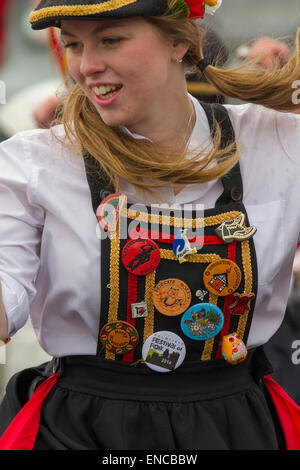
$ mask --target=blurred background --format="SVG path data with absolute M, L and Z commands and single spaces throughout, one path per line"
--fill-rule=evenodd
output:
M 47 128 L 47 119 L 51 113 L 51 103 L 55 103 L 56 97 L 65 87 L 60 67 L 49 51 L 48 33 L 31 31 L 27 16 L 37 3 L 37 0 L 0 0 L 0 79 L 6 90 L 5 103 L 0 95 L 0 142 L 19 131 L 43 126 Z M 229 64 L 236 64 L 243 58 L 247 57 L 255 40 L 264 37 L 279 39 L 292 51 L 295 33 L 300 23 L 300 0 L 223 0 L 223 5 L 214 17 L 208 16 L 204 23 L 208 26 L 219 42 L 216 48 L 216 55 L 222 47 L 224 59 L 228 59 Z M 6 364 L 0 364 L 0 398 L 11 375 L 20 370 L 46 361 L 50 357 L 39 347 L 29 319 L 25 327 L 17 333 L 6 347 Z M 209 87 L 196 89 L 202 78 L 197 76 L 191 76 L 190 81 L 194 95 L 202 99 L 231 102 L 225 98 L 216 97 Z

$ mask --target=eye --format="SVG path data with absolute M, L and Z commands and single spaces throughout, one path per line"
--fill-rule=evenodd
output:
M 70 42 L 72 43 L 63 44 L 64 49 L 69 49 L 74 50 L 74 51 L 78 49 L 80 44 L 77 42 Z
M 122 41 L 122 38 L 118 37 L 106 37 L 108 38 L 103 38 L 102 42 L 107 45 L 111 46 L 116 45 Z

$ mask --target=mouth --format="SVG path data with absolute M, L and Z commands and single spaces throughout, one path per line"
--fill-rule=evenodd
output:
M 122 88 L 122 85 L 102 85 L 98 87 L 96 86 L 92 87 L 92 91 L 94 92 L 96 96 L 102 100 L 108 100 L 118 93 L 117 92 Z

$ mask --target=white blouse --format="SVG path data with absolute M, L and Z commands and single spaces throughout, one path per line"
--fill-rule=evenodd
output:
M 8 316 L 9 335 L 13 336 L 25 323 L 29 314 L 40 345 L 48 354 L 56 356 L 96 353 L 100 305 L 100 243 L 83 161 L 82 157 L 60 143 L 49 130 L 22 131 L 0 145 L 0 278 L 2 285 L 4 305 Z M 300 230 L 300 116 L 286 113 L 276 113 L 260 106 L 250 105 L 227 106 L 242 153 L 240 163 L 244 189 L 244 202 L 251 224 L 256 226 L 255 242 L 258 264 L 259 281 L 255 311 L 247 344 L 249 348 L 265 343 L 278 329 L 283 319 L 289 292 L 293 261 Z M 160 193 L 169 204 L 181 207 L 185 204 L 203 204 L 205 208 L 213 207 L 222 190 L 221 182 L 217 180 L 208 183 L 189 185 L 175 196 L 172 187 L 161 188 Z M 209 139 L 209 128 L 204 111 L 196 99 L 192 98 L 196 111 L 197 119 L 189 144 L 192 149 Z M 139 202 L 134 187 L 123 181 L 120 189 L 127 193 L 129 203 Z M 64 136 L 62 125 L 52 130 L 59 138 Z

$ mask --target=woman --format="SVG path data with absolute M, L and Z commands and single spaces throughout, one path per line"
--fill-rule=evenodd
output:
M 292 111 L 291 85 L 299 76 L 299 49 L 283 70 L 245 69 L 227 71 L 210 66 L 201 52 L 201 40 L 194 20 L 220 5 L 214 0 L 204 2 L 155 0 L 91 1 L 43 0 L 30 17 L 33 29 L 60 26 L 70 74 L 76 83 L 64 106 L 61 125 L 52 129 L 24 132 L 1 144 L 1 273 L 3 304 L 1 338 L 12 336 L 25 323 L 28 309 L 41 346 L 54 357 L 52 363 L 24 371 L 12 377 L 0 410 L 1 448 L 6 449 L 230 449 L 263 449 L 294 448 L 299 445 L 298 433 L 286 432 L 287 406 L 297 415 L 298 409 L 268 376 L 271 369 L 262 347 L 281 324 L 287 299 L 293 259 L 299 232 L 298 181 L 299 117 L 270 110 Z M 219 106 L 200 105 L 186 90 L 185 73 L 197 66 L 222 93 L 263 105 Z

